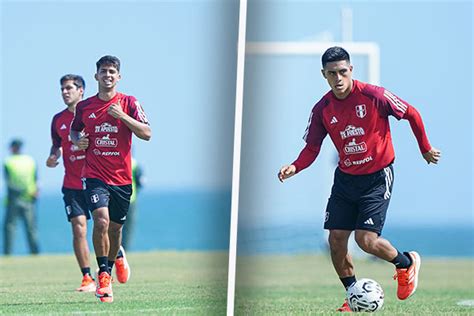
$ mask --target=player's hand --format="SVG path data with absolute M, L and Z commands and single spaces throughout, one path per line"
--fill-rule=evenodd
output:
M 296 171 L 296 167 L 294 165 L 290 165 L 288 166 L 283 166 L 280 170 L 278 174 L 278 179 L 279 177 L 280 182 L 282 182 L 287 179 L 295 175 Z
M 79 149 L 80 150 L 84 150 L 88 148 L 89 144 L 89 140 L 88 138 L 89 134 L 84 134 L 77 142 L 77 144 L 76 144 Z
M 427 161 L 428 164 L 432 163 L 437 164 L 439 160 L 441 157 L 441 151 L 437 149 L 432 147 L 429 151 L 423 154 L 423 158 Z
M 58 157 L 56 155 L 52 154 L 47 159 L 46 163 L 47 167 L 53 168 L 57 166 L 59 164 L 58 159 Z
M 119 119 L 125 115 L 125 112 L 124 112 L 120 103 L 120 100 L 118 100 L 118 102 L 110 105 L 107 110 L 107 113 L 117 119 Z

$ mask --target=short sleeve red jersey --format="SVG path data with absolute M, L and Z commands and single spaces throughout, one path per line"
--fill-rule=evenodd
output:
M 392 115 L 399 120 L 403 118 L 410 106 L 409 104 L 383 88 L 353 80 L 353 88 L 350 94 L 343 100 L 338 100 L 330 90 L 314 107 L 311 114 L 304 138 L 307 144 L 319 148 L 325 136 L 329 135 L 339 154 L 339 167 L 343 172 L 355 175 L 369 174 L 382 169 L 391 163 L 395 158 L 391 136 L 388 116 Z
M 77 189 L 79 190 L 83 188 L 81 178 L 81 174 L 85 159 L 85 150 L 79 150 L 71 141 L 69 136 L 71 123 L 74 117 L 74 113 L 66 109 L 54 115 L 51 125 L 51 135 L 53 146 L 57 148 L 61 147 L 64 167 L 65 170 L 63 182 L 63 187 L 70 189 Z
M 94 178 L 99 179 L 110 185 L 126 185 L 132 183 L 131 153 L 131 145 L 132 131 L 119 119 L 117 119 L 107 113 L 107 109 L 111 104 L 119 102 L 124 112 L 136 120 L 143 123 L 148 124 L 146 116 L 141 106 L 135 97 L 117 93 L 110 101 L 104 101 L 99 99 L 97 95 L 82 101 L 76 106 L 76 114 L 72 123 L 71 129 L 75 131 L 82 131 L 89 136 L 89 146 L 86 150 L 86 161 L 83 170 L 82 176 L 86 178 Z

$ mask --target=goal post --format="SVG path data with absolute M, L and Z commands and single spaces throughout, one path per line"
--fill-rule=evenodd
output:
M 338 46 L 345 48 L 349 52 L 351 56 L 356 55 L 368 57 L 368 82 L 375 85 L 380 85 L 380 50 L 378 44 L 373 42 L 307 42 L 246 42 L 246 55 L 322 55 L 329 47 Z

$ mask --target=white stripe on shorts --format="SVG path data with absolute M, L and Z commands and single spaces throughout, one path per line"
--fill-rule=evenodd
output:
M 386 190 L 384 195 L 384 199 L 386 200 L 390 198 L 391 193 L 390 191 L 390 187 L 392 183 L 393 179 L 393 175 L 391 170 L 390 167 L 386 167 L 385 169 L 384 167 L 385 176 Z

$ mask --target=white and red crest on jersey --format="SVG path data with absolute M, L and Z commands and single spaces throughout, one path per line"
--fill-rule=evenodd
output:
M 362 105 L 356 105 L 356 107 L 355 108 L 357 117 L 362 118 L 364 118 L 365 117 L 367 113 L 366 109 L 366 105 L 364 104 L 360 104 Z

